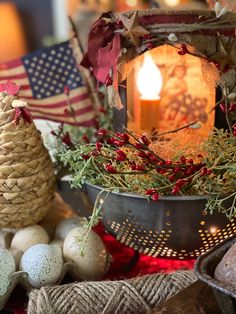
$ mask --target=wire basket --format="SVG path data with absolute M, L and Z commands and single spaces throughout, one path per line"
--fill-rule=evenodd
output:
M 99 201 L 102 205 L 103 210 L 102 212 L 103 222 L 107 230 L 114 235 L 117 240 L 141 253 L 155 257 L 160 257 L 172 259 L 194 259 L 215 245 L 236 232 L 236 225 L 235 218 L 229 221 L 224 214 L 215 212 L 212 216 L 205 211 L 205 206 L 207 201 L 207 197 L 201 196 L 176 196 L 162 197 L 156 202 L 139 195 L 124 193 L 106 192 L 100 187 L 88 184 L 85 184 L 85 191 L 91 205 L 93 206 L 99 194 Z

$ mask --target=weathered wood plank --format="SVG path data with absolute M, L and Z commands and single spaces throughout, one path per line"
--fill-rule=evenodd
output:
M 115 131 L 122 132 L 123 132 L 125 127 L 127 127 L 127 118 L 128 120 L 127 113 L 127 103 L 126 86 L 126 82 L 123 82 L 122 86 L 119 86 L 119 92 L 122 104 L 123 104 L 123 108 L 119 110 L 115 108 L 113 108 L 113 126 L 115 130 Z

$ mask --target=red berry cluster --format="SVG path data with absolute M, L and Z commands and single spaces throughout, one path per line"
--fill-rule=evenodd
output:
M 186 55 L 187 53 L 191 53 L 190 52 L 187 47 L 186 44 L 182 44 L 180 47 L 180 50 L 178 52 L 179 55 Z
M 141 42 L 145 45 L 146 49 L 149 50 L 153 49 L 156 46 L 151 41 L 153 38 L 154 37 L 150 34 L 144 34 L 144 35 L 140 37 Z
M 115 27 L 118 29 L 122 29 L 124 27 L 122 21 L 119 19 L 118 18 L 115 22 Z
M 73 145 L 70 135 L 68 132 L 66 132 L 62 135 L 61 139 L 64 144 L 69 147 L 72 147 Z
M 74 148 L 74 144 L 68 131 L 64 131 L 64 127 L 63 122 L 59 127 L 57 131 L 51 131 L 51 134 L 61 141 L 64 145 L 71 149 Z
M 98 140 L 90 153 L 93 156 L 101 157 L 100 166 L 103 165 L 103 169 L 110 174 L 141 174 L 146 175 L 159 176 L 159 181 L 163 180 L 171 194 L 175 195 L 182 191 L 190 186 L 195 175 L 202 176 L 211 176 L 212 170 L 207 168 L 204 163 L 194 163 L 194 159 L 182 156 L 176 161 L 163 159 L 149 148 L 150 143 L 149 139 L 144 135 L 137 139 L 133 134 L 127 132 L 123 133 L 118 132 L 114 133 L 105 129 L 99 129 L 97 133 L 98 135 Z M 146 189 L 145 194 L 153 200 L 158 200 L 160 192 L 157 188 L 151 187 Z M 83 139 L 87 144 L 87 138 L 83 135 Z M 199 153 L 198 158 L 204 158 Z M 87 159 L 87 155 L 82 158 Z
M 117 172 L 115 168 L 110 164 L 109 164 L 105 165 L 105 167 L 106 171 L 112 174 L 115 174 Z
M 233 129 L 233 134 L 236 138 L 236 126 L 234 126 Z
M 220 106 L 221 111 L 225 113 L 227 112 L 225 111 L 232 112 L 236 111 L 236 102 L 233 102 L 229 105 L 224 104 L 226 103 L 221 103 Z
M 147 196 L 151 196 L 152 200 L 157 201 L 159 199 L 159 195 L 156 189 L 152 188 L 148 189 L 147 189 L 145 193 Z

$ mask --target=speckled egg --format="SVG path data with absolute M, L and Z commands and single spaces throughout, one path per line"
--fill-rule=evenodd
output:
M 83 225 L 83 221 L 84 221 L 82 217 L 81 217 L 75 216 L 77 217 L 72 217 L 65 219 L 62 220 L 58 225 L 55 232 L 55 238 L 59 238 L 64 240 L 69 232 L 75 228 L 77 227 L 81 227 Z
M 56 238 L 54 239 L 48 244 L 52 245 L 56 245 L 60 247 L 61 249 L 62 250 L 64 242 L 62 239 L 58 239 Z
M 64 257 L 66 261 L 71 261 L 75 264 L 80 278 L 86 280 L 94 280 L 102 277 L 108 268 L 109 264 L 109 255 L 107 252 L 103 242 L 99 236 L 95 232 L 91 231 L 90 232 L 87 239 L 84 250 L 83 255 L 81 253 L 81 245 L 78 241 L 84 233 L 85 229 L 81 226 L 70 231 L 66 237 L 63 247 L 63 251 Z
M 16 271 L 15 262 L 12 253 L 6 249 L 0 247 L 0 296 L 4 295 L 7 291 L 10 284 L 9 275 Z
M 58 246 L 52 245 L 42 244 L 38 244 L 29 248 L 23 255 L 21 259 L 20 265 L 20 269 L 28 273 L 29 275 L 28 279 L 30 284 L 34 287 L 39 288 L 43 286 L 54 284 L 57 282 L 61 275 L 63 262 L 61 250 Z
M 25 252 L 27 249 L 36 244 L 46 244 L 49 242 L 49 238 L 47 233 L 41 226 L 37 225 L 32 225 L 21 229 L 16 232 L 12 240 L 11 247 L 19 251 Z

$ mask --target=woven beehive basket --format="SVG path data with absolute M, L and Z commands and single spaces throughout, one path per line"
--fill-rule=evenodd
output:
M 0 191 L 0 227 L 13 227 L 17 228 L 36 223 L 41 220 L 51 207 L 54 194 L 55 179 L 52 162 L 48 153 L 44 146 L 40 133 L 36 128 L 33 122 L 26 121 L 21 113 L 22 108 L 14 108 L 14 97 L 2 91 L 0 94 Z M 16 121 L 16 110 L 20 113 Z

